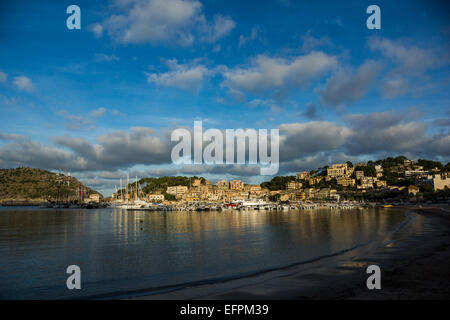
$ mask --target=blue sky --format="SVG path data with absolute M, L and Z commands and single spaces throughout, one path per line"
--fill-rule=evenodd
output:
M 449 38 L 448 5 L 445 1 L 292 1 L 286 0 L 259 1 L 131 0 L 101 1 L 1 1 L 0 13 L 0 167 L 30 166 L 54 170 L 69 170 L 87 184 L 108 194 L 128 170 L 132 175 L 197 174 L 216 180 L 222 178 L 240 178 L 248 182 L 258 182 L 271 177 L 261 177 L 257 168 L 242 166 L 221 167 L 201 166 L 174 167 L 170 160 L 170 131 L 180 126 L 193 127 L 193 120 L 202 120 L 205 128 L 279 128 L 281 137 L 280 150 L 280 174 L 289 174 L 344 160 L 361 161 L 401 154 L 414 158 L 429 158 L 448 162 L 450 154 Z M 381 9 L 381 30 L 366 29 L 366 7 L 376 3 Z M 68 30 L 66 9 L 71 3 L 81 7 L 81 30 Z

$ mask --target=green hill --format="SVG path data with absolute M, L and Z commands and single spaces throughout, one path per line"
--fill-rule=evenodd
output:
M 28 168 L 17 168 L 13 169 L 0 169 L 0 202 L 3 204 L 8 203 L 28 203 L 54 201 L 74 201 L 80 199 L 82 194 L 85 197 L 98 192 L 85 186 L 75 178 L 61 174 L 55 173 L 40 169 Z

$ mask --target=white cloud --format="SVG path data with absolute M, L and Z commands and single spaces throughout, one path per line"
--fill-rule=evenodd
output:
M 84 114 L 76 115 L 70 113 L 65 110 L 60 110 L 54 113 L 59 116 L 61 116 L 64 120 L 65 125 L 67 130 L 90 130 L 95 128 L 96 117 L 97 118 L 103 117 L 107 115 L 107 113 L 117 116 L 126 116 L 119 111 L 115 109 L 110 109 L 101 107 Z
M 0 94 L 0 99 L 1 103 L 3 103 L 7 105 L 13 105 L 18 103 L 16 102 L 20 101 L 14 97 L 8 98 L 7 96 L 1 95 Z
M 301 36 L 303 42 L 302 46 L 302 50 L 306 52 L 310 51 L 316 48 L 323 46 L 327 46 L 331 45 L 331 41 L 328 38 L 324 37 L 317 38 L 311 35 L 310 31 L 309 30 L 306 34 Z
M 199 89 L 204 79 L 209 73 L 208 69 L 204 66 L 199 64 L 194 63 L 190 64 L 179 64 L 176 59 L 172 59 L 167 61 L 168 71 L 164 73 L 146 73 L 148 82 L 163 86 L 176 87 L 191 91 L 194 91 Z
M 439 64 L 439 59 L 431 50 L 417 47 L 417 46 L 403 44 L 399 41 L 394 41 L 384 38 L 374 37 L 369 39 L 369 48 L 374 51 L 379 51 L 386 57 L 390 59 L 398 65 L 401 72 L 407 74 L 421 73 L 431 68 L 437 67 Z
M 26 140 L 27 138 L 26 136 L 19 134 L 12 134 L 8 133 L 0 132 L 0 139 L 5 140 L 17 141 L 22 140 Z
M 13 78 L 13 85 L 20 90 L 28 92 L 30 92 L 34 90 L 34 86 L 31 79 L 25 76 L 18 76 Z
M 56 115 L 63 117 L 65 125 L 67 130 L 72 130 L 93 129 L 94 127 L 95 122 L 92 118 L 92 117 L 80 115 L 75 115 L 71 114 L 65 110 L 61 110 L 56 112 Z
M 6 73 L 0 71 L 0 83 L 6 83 L 8 76 Z
M 89 31 L 93 32 L 96 38 L 99 38 L 103 36 L 104 29 L 102 25 L 98 23 L 95 23 L 89 27 Z
M 239 38 L 239 41 L 238 46 L 241 47 L 246 44 L 254 40 L 258 37 L 258 30 L 255 26 L 251 31 L 251 34 L 248 36 L 247 37 L 241 34 Z
M 138 0 L 128 1 L 121 2 L 118 7 L 119 12 L 112 14 L 103 22 L 92 25 L 90 29 L 96 36 L 100 36 L 106 31 L 109 36 L 117 42 L 126 44 L 130 43 L 135 44 L 140 44 L 147 43 L 156 44 L 161 43 L 183 45 L 183 46 L 192 44 L 197 36 L 203 41 L 210 42 L 214 42 L 227 35 L 235 26 L 235 22 L 229 17 L 225 17 L 219 14 L 216 15 L 213 22 L 209 23 L 202 12 L 203 6 L 199 1 L 193 0 Z
M 383 97 L 388 98 L 392 98 L 404 95 L 408 90 L 409 86 L 408 87 L 408 82 L 405 78 L 401 77 L 391 77 L 393 78 L 388 78 L 384 79 L 383 84 L 381 88 L 381 93 Z
M 266 100 L 262 99 L 254 99 L 246 103 L 250 108 L 263 107 L 268 107 L 270 108 L 272 112 L 276 113 L 281 111 L 281 108 L 274 100 L 270 99 Z
M 243 91 L 254 94 L 259 94 L 267 92 L 274 94 L 279 98 L 283 96 L 293 89 L 304 89 L 312 80 L 337 66 L 338 62 L 336 57 L 328 55 L 322 52 L 312 52 L 306 55 L 299 56 L 289 59 L 277 58 L 273 58 L 263 55 L 257 56 L 249 66 L 240 66 L 230 69 L 224 68 L 223 75 L 225 79 L 222 85 L 235 90 Z
M 91 116 L 96 117 L 101 117 L 105 115 L 108 110 L 109 109 L 103 108 L 105 107 L 100 107 L 100 108 L 92 110 L 90 113 Z
M 208 24 L 205 19 L 201 28 L 204 34 L 202 37 L 202 40 L 211 43 L 215 42 L 221 38 L 227 35 L 235 28 L 236 24 L 231 17 L 223 16 L 221 14 L 217 14 L 214 18 L 214 22 L 212 24 Z
M 95 56 L 95 61 L 98 62 L 106 62 L 119 61 L 120 59 L 116 56 L 114 54 L 110 55 L 103 54 L 99 53 L 98 52 Z

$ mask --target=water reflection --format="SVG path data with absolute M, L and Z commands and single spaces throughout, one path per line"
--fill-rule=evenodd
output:
M 53 210 L 25 209 L 7 210 L 3 208 L 0 213 L 0 298 L 60 298 L 155 287 L 212 278 L 226 277 L 281 266 L 330 254 L 384 236 L 399 225 L 405 218 L 404 212 L 377 210 L 317 210 L 293 212 L 236 211 L 216 212 L 126 212 L 111 209 L 93 210 Z M 82 272 L 82 291 L 67 291 L 65 286 L 66 276 L 65 270 L 70 263 L 80 265 Z

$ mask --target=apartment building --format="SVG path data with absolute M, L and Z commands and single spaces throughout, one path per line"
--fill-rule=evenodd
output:
M 308 181 L 310 185 L 314 185 L 318 183 L 322 180 L 323 177 L 317 176 L 319 177 L 313 177 L 308 179 Z
M 364 177 L 364 171 L 360 170 L 355 171 L 355 174 L 356 180 L 359 180 Z
M 338 177 L 347 175 L 348 168 L 347 164 L 333 164 L 331 167 L 327 168 L 327 176 L 332 178 L 336 178 Z
M 163 199 L 165 199 L 163 194 L 149 194 L 147 197 L 148 201 L 153 202 L 161 202 L 165 200 Z
M 309 177 L 309 173 L 306 171 L 302 172 L 301 172 L 297 174 L 297 179 L 301 180 L 308 179 Z
M 359 179 L 360 185 L 357 186 L 359 190 L 360 189 L 364 189 L 373 188 L 373 184 L 375 180 L 376 182 L 376 177 L 375 179 L 372 177 L 363 177 Z
M 216 183 L 216 187 L 219 189 L 225 190 L 223 189 L 229 189 L 230 187 L 229 182 L 225 180 L 221 180 Z
M 188 192 L 188 188 L 187 186 L 183 186 L 179 185 L 180 186 L 171 186 L 167 187 L 166 193 L 174 195 L 178 198 L 181 197 L 186 193 Z
M 302 187 L 302 183 L 295 181 L 289 181 L 286 185 L 286 190 L 298 190 Z
M 444 174 L 441 175 L 437 174 L 439 175 L 430 176 L 429 179 L 433 186 L 433 190 L 435 191 L 439 190 L 443 190 L 447 187 L 448 188 L 450 188 L 450 178 L 449 176 Z
M 337 180 L 337 184 L 345 187 L 350 186 L 354 186 L 355 184 L 355 179 L 352 179 L 348 177 L 344 176 L 342 177 L 338 177 Z
M 244 183 L 242 181 L 238 180 L 231 180 L 230 183 L 230 189 L 233 190 L 243 190 L 244 188 Z

